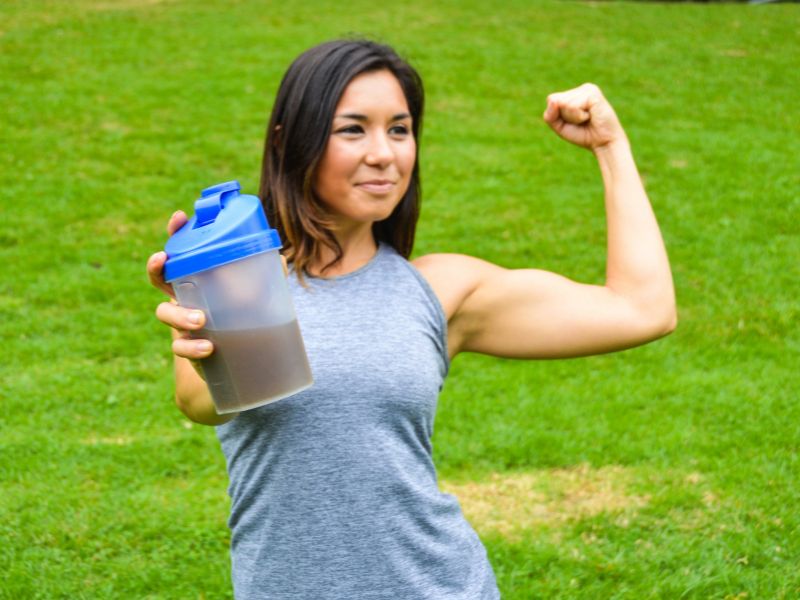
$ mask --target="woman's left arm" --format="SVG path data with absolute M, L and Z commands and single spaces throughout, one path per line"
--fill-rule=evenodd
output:
M 670 333 L 677 321 L 673 283 L 667 255 L 659 228 L 637 170 L 627 138 L 612 108 L 595 84 L 586 84 L 575 89 L 549 96 L 544 118 L 554 131 L 566 140 L 591 150 L 597 158 L 604 182 L 607 223 L 607 261 L 605 285 L 585 285 L 546 271 L 531 269 L 509 270 L 472 257 L 440 254 L 439 279 L 445 288 L 462 290 L 450 316 L 451 354 L 467 351 L 514 358 L 553 358 L 605 353 L 646 343 Z

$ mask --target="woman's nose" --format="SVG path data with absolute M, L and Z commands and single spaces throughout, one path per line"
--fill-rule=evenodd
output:
M 378 134 L 371 137 L 365 158 L 365 162 L 372 165 L 385 166 L 391 163 L 394 158 L 394 152 L 386 135 Z

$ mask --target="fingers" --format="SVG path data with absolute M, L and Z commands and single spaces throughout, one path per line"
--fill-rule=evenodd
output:
M 163 302 L 156 308 L 156 317 L 162 322 L 179 332 L 179 337 L 173 340 L 172 351 L 177 355 L 192 360 L 198 360 L 209 356 L 213 351 L 213 345 L 210 341 L 203 339 L 195 339 L 191 337 L 193 331 L 201 329 L 205 323 L 205 317 L 203 311 L 185 308 L 169 302 Z
M 591 115 L 589 111 L 590 105 L 587 98 L 583 97 L 570 97 L 565 95 L 553 94 L 547 97 L 547 107 L 543 115 L 544 120 L 549 123 L 553 123 L 560 119 L 568 123 L 575 124 L 580 124 L 585 123 L 590 120 Z
M 213 353 L 213 344 L 207 340 L 198 340 L 186 337 L 181 337 L 173 340 L 172 345 L 172 350 L 175 355 L 194 361 L 202 359 L 207 357 Z
M 163 266 L 167 259 L 167 255 L 164 251 L 153 254 L 148 260 L 147 265 L 147 272 L 151 284 L 173 298 L 176 298 L 171 284 L 166 283 L 163 277 Z M 171 236 L 187 222 L 188 218 L 184 212 L 179 210 L 174 213 L 170 218 L 167 225 L 167 232 Z
M 205 314 L 201 311 L 182 307 L 174 303 L 175 295 L 172 286 L 163 279 L 163 268 L 167 258 L 167 253 L 162 251 L 154 254 L 148 259 L 147 266 L 148 276 L 152 285 L 168 294 L 173 300 L 173 302 L 164 302 L 158 305 L 155 316 L 162 322 L 176 330 L 180 334 L 173 340 L 172 350 L 175 355 L 194 361 L 208 357 L 214 351 L 213 344 L 208 340 L 191 338 L 191 332 L 201 329 L 205 324 Z M 176 211 L 170 218 L 167 225 L 167 232 L 171 236 L 188 221 L 186 214 L 181 211 Z
M 552 125 L 559 119 L 572 124 L 583 124 L 591 119 L 591 109 L 603 95 L 595 84 L 587 83 L 569 90 L 548 95 L 546 109 L 543 115 L 544 120 Z
M 165 324 L 175 329 L 189 332 L 201 329 L 205 324 L 205 315 L 201 310 L 190 309 L 168 302 L 163 302 L 156 308 L 156 317 Z
M 561 115 L 564 121 L 573 124 L 581 124 L 590 120 L 590 113 L 586 110 L 578 106 L 570 105 L 568 104 L 560 109 Z
M 163 277 L 163 268 L 167 258 L 167 254 L 162 251 L 151 255 L 147 262 L 147 271 L 150 282 L 153 286 L 161 290 L 172 298 L 176 298 L 171 284 L 168 284 Z

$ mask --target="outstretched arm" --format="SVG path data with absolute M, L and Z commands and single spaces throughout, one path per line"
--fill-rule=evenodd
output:
M 191 337 L 190 331 L 202 329 L 206 316 L 200 311 L 194 311 L 178 306 L 175 302 L 175 295 L 171 285 L 165 282 L 163 275 L 163 267 L 167 257 L 163 251 L 154 254 L 148 259 L 147 270 L 151 284 L 166 293 L 172 300 L 163 302 L 157 307 L 156 315 L 159 320 L 171 327 L 172 337 L 172 350 L 174 355 L 175 389 L 175 402 L 186 417 L 195 422 L 208 425 L 217 425 L 229 421 L 239 413 L 219 415 L 216 411 L 208 387 L 191 362 L 210 356 L 214 346 L 207 340 L 196 340 Z M 178 211 L 171 217 L 167 226 L 168 235 L 172 235 L 188 220 L 183 211 Z M 191 320 L 192 315 L 196 316 L 197 320 Z
M 560 137 L 595 153 L 604 181 L 608 236 L 606 280 L 602 286 L 577 283 L 554 273 L 533 269 L 509 270 L 472 257 L 453 255 L 430 257 L 432 269 L 438 271 L 439 289 L 458 290 L 450 319 L 451 354 L 468 351 L 515 358 L 556 358 L 609 352 L 642 344 L 665 335 L 674 329 L 677 320 L 671 271 L 660 231 L 637 170 L 627 138 L 612 108 L 595 84 L 586 84 L 575 89 L 549 96 L 544 119 Z

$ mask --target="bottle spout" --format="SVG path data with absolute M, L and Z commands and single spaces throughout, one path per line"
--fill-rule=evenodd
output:
M 220 211 L 224 208 L 226 203 L 230 198 L 238 196 L 241 187 L 238 181 L 234 180 L 220 184 L 204 189 L 201 193 L 201 198 L 196 201 L 194 206 L 197 219 L 194 228 L 199 228 L 214 222 Z

